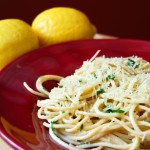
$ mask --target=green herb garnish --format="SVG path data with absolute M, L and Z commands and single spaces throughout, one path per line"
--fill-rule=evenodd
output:
M 94 72 L 94 76 L 97 80 L 97 76 Z
M 63 88 L 63 85 L 59 85 L 59 88 Z
M 67 95 L 66 98 L 67 101 L 69 99 Z
M 51 121 L 51 125 L 52 131 L 55 131 L 54 124 L 58 121 Z
M 135 65 L 135 61 L 129 58 L 128 59 L 128 65 L 129 67 L 133 67 Z
M 80 78 L 79 83 L 82 83 L 82 80 Z
M 106 81 L 109 81 L 110 79 L 113 80 L 115 79 L 115 77 L 112 73 L 111 75 L 109 75 L 106 77 Z
M 120 109 L 116 110 L 108 109 L 104 112 L 109 113 L 124 113 L 126 111 L 122 110 L 118 110 Z
M 80 131 L 84 128 L 83 123 L 80 127 Z
M 141 64 L 137 64 L 134 69 L 139 68 L 139 65 Z
M 102 88 L 100 88 L 97 92 L 96 94 L 98 95 L 101 94 L 105 93 L 105 90 Z

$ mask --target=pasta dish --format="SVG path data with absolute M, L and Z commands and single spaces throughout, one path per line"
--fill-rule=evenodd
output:
M 107 58 L 104 56 L 98 57 L 99 50 L 90 60 L 84 61 L 81 67 L 75 70 L 74 74 L 64 78 L 64 77 L 53 75 L 44 75 L 38 78 L 36 82 L 36 90 L 31 89 L 25 81 L 24 85 L 30 92 L 43 98 L 37 101 L 37 105 L 39 108 L 37 113 L 38 117 L 44 121 L 43 125 L 49 129 L 49 133 L 53 140 L 60 144 L 63 147 L 70 150 L 74 150 L 93 149 L 98 150 L 108 148 L 123 150 L 136 150 L 140 149 L 141 145 L 146 145 L 150 143 L 150 63 L 141 58 L 136 56 L 126 57 L 117 57 Z M 49 80 L 54 80 L 58 81 L 58 86 L 49 91 L 43 87 L 43 83 Z

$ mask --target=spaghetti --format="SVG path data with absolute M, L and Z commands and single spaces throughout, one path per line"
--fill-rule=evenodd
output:
M 38 78 L 36 85 L 38 92 L 31 89 L 24 81 L 24 86 L 33 94 L 44 97 L 44 100 L 38 100 L 37 105 L 39 109 L 37 114 L 39 119 L 47 120 L 42 124 L 48 128 L 49 128 L 49 133 L 55 141 L 64 147 L 71 150 L 84 149 L 100 149 L 107 148 L 127 150 L 135 150 L 140 149 L 140 146 L 150 143 L 150 63 L 139 57 L 129 57 L 125 58 L 121 57 L 106 58 L 105 56 L 97 57 L 98 51 L 90 60 L 84 61 L 81 68 L 77 69 L 73 75 L 64 78 L 59 76 L 51 75 L 45 75 Z M 50 92 L 43 87 L 43 83 L 49 80 L 59 80 L 58 87 L 53 88 Z

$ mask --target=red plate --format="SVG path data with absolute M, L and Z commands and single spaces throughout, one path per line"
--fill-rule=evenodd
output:
M 16 149 L 51 149 L 55 149 L 60 150 L 61 148 L 57 145 L 51 141 L 47 130 L 42 126 L 41 122 L 37 119 L 36 114 L 37 108 L 33 106 L 36 104 L 37 98 L 29 93 L 23 86 L 23 82 L 26 81 L 33 88 L 35 88 L 35 82 L 38 77 L 42 75 L 49 74 L 54 74 L 64 76 L 69 75 L 74 72 L 75 69 L 81 66 L 82 62 L 92 57 L 96 51 L 100 49 L 101 51 L 99 55 L 114 56 L 130 56 L 135 55 L 143 57 L 145 60 L 150 61 L 150 42 L 133 40 L 120 40 L 94 40 L 78 41 L 60 44 L 46 47 L 38 49 L 23 56 L 13 62 L 0 72 L 0 123 L 1 137 L 9 144 Z

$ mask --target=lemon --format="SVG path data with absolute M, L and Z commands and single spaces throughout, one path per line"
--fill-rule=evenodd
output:
M 39 44 L 38 39 L 31 27 L 30 25 L 23 21 L 18 19 L 6 19 L 4 20 L 0 20 L 0 69 L 1 69 L 18 57 L 30 51 L 39 47 Z
M 39 39 L 40 45 L 43 46 L 57 43 L 75 40 L 85 39 L 89 39 L 93 38 L 93 37 L 96 32 L 96 27 L 90 23 L 89 19 L 88 18 L 85 14 L 80 11 L 73 8 L 65 7 L 53 7 L 55 8 L 51 8 L 42 12 L 38 15 L 35 18 L 32 23 L 32 27 Z

